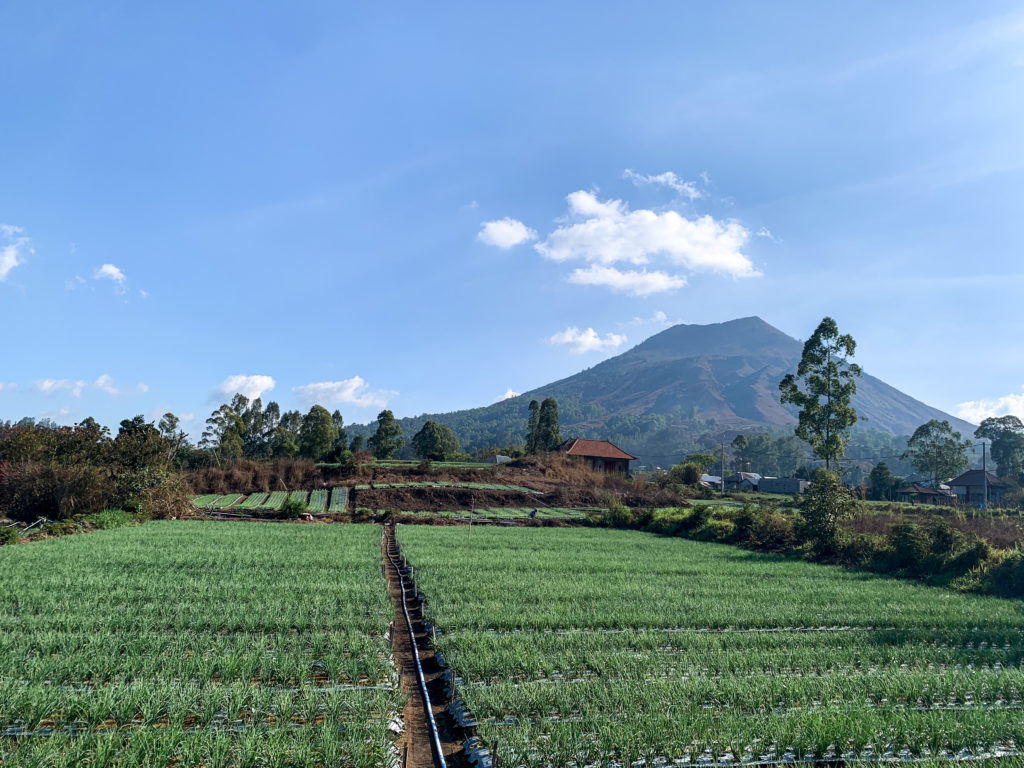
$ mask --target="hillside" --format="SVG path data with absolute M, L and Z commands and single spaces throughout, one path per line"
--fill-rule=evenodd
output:
M 796 422 L 793 411 L 779 402 L 778 382 L 786 372 L 795 371 L 804 345 L 755 316 L 711 325 L 677 325 L 655 335 L 635 347 L 579 373 L 490 406 L 444 414 L 430 414 L 399 420 L 408 437 L 428 418 L 451 425 L 467 450 L 517 443 L 525 430 L 528 401 L 553 396 L 559 404 L 563 436 L 608 437 L 641 457 L 655 437 L 658 444 L 685 441 L 687 436 L 703 432 L 761 429 L 787 432 Z M 853 404 L 861 419 L 857 428 L 891 436 L 908 435 L 928 419 L 946 419 L 965 436 L 972 434 L 974 426 L 925 404 L 866 373 L 860 379 Z M 364 431 L 354 426 L 353 433 Z

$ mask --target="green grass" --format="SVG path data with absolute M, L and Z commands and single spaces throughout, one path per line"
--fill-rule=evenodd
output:
M 303 504 L 303 505 L 307 504 L 308 495 L 309 495 L 307 491 L 296 490 L 298 491 L 292 491 L 288 496 L 288 500 L 294 500 L 299 502 Z
M 207 494 L 203 495 L 197 495 L 192 497 L 192 503 L 194 507 L 201 508 L 209 506 L 213 504 L 221 497 L 220 494 Z
M 714 545 L 627 531 L 519 528 L 442 528 L 402 526 L 398 538 L 428 602 L 428 616 L 440 630 L 438 646 L 459 680 L 458 694 L 478 722 L 480 738 L 508 765 L 566 765 L 657 758 L 694 762 L 703 757 L 783 755 L 791 748 L 794 759 L 854 749 L 860 757 L 905 749 L 915 756 L 1021 742 L 1024 737 L 1024 604 L 977 597 Z
M 32 732 L 34 736 L 0 736 L 0 762 L 4 766 L 120 766 L 335 765 L 376 766 L 386 761 L 392 743 L 386 727 L 388 715 L 402 707 L 383 635 L 391 615 L 379 554 L 380 529 L 373 526 L 270 526 L 246 523 L 160 522 L 0 550 L 0 722 L 0 732 Z
M 287 499 L 289 494 L 287 491 L 277 491 L 271 492 L 264 504 L 264 509 L 274 510 L 278 510 L 284 503 Z

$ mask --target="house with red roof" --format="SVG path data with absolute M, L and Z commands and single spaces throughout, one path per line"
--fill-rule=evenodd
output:
M 627 453 L 608 441 L 573 438 L 565 441 L 559 446 L 558 450 L 567 455 L 589 464 L 594 471 L 609 473 L 616 472 L 626 474 L 629 470 L 629 462 L 637 458 Z

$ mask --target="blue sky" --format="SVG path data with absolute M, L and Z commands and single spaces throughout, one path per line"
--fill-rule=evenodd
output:
M 1024 351 L 1017 299 L 1024 287 L 1024 14 L 1011 2 L 820 3 L 472 4 L 108 4 L 0 2 L 0 325 L 0 418 L 47 416 L 69 423 L 91 415 L 111 425 L 138 412 L 153 418 L 168 410 L 195 420 L 185 425 L 197 435 L 210 411 L 236 389 L 305 410 L 316 399 L 352 421 L 368 421 L 385 405 L 401 416 L 482 405 L 563 377 L 634 345 L 673 322 L 706 323 L 755 314 L 801 339 L 828 313 L 858 341 L 858 360 L 866 370 L 930 404 L 972 418 L 1024 408 Z

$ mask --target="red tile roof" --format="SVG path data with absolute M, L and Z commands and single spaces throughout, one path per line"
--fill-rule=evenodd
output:
M 594 458 L 632 460 L 638 458 L 623 451 L 609 441 L 584 439 L 568 439 L 558 449 L 568 455 Z

